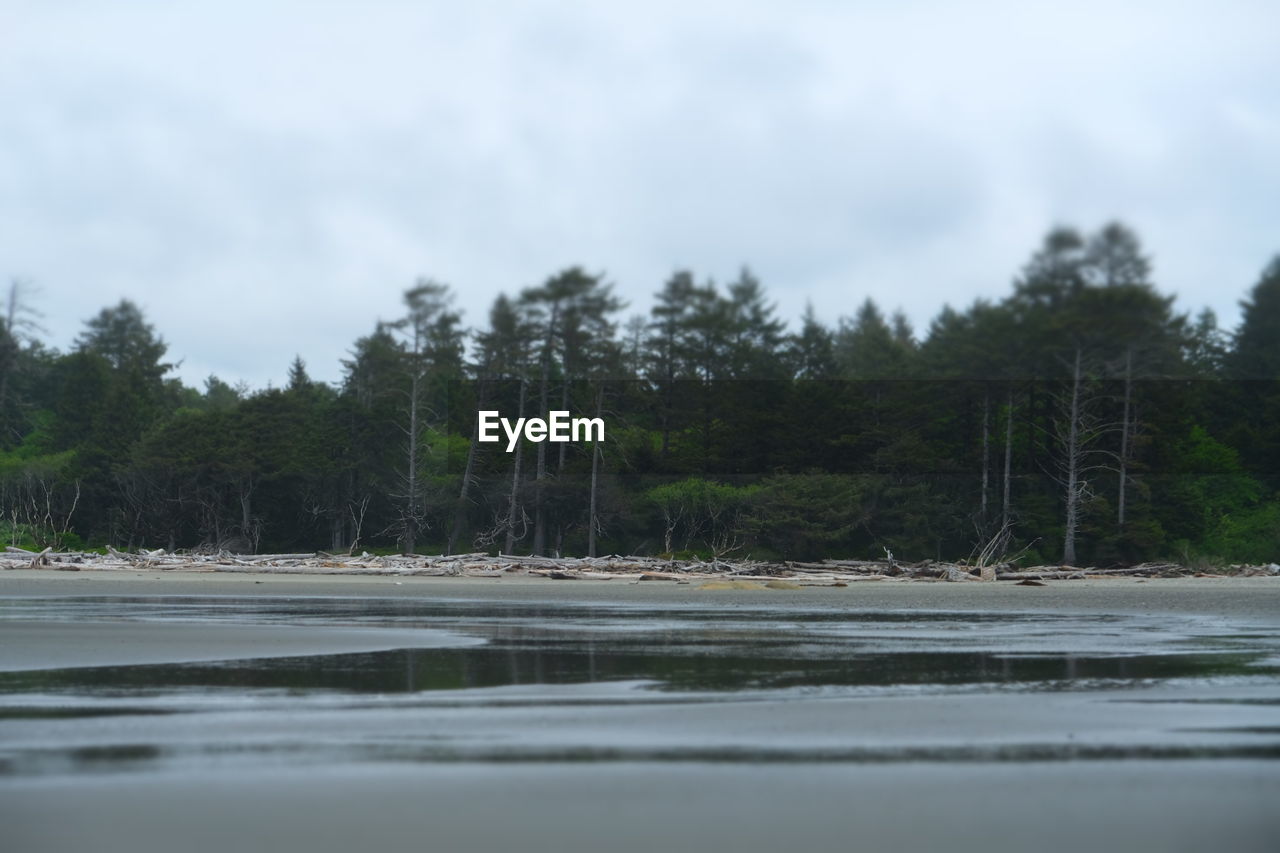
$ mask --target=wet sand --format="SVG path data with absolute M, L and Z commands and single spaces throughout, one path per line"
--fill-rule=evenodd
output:
M 0 572 L 0 597 L 97 596 L 224 596 L 392 598 L 605 604 L 764 606 L 771 608 L 891 609 L 900 610 L 1108 612 L 1130 614 L 1200 614 L 1280 623 L 1280 577 L 1199 577 L 1152 580 L 1121 578 L 1050 581 L 1043 586 L 1022 586 L 1008 582 L 857 581 L 845 587 L 807 587 L 797 590 L 701 590 L 699 580 L 684 584 L 663 581 L 601 580 L 560 581 L 521 575 L 492 578 L 456 577 L 386 577 L 253 573 L 151 572 L 12 570 Z
M 1127 688 L 872 695 L 807 693 L 687 695 L 641 691 L 615 681 L 580 685 L 540 684 L 341 699 L 274 694 L 224 708 L 196 693 L 149 700 L 164 715 L 0 720 L 0 739 L 16 746 L 0 779 L 0 815 L 7 849 L 24 851 L 341 850 L 824 850 L 1070 851 L 1272 850 L 1279 833 L 1280 762 L 1264 750 L 1280 731 L 1276 682 L 1256 679 L 1133 685 Z M 395 599 L 405 602 L 552 603 L 574 607 L 702 608 L 759 619 L 788 632 L 788 610 L 1010 613 L 1144 615 L 1144 632 L 1170 622 L 1268 638 L 1280 632 L 1280 578 L 1113 579 L 1052 582 L 1040 588 L 1001 583 L 864 582 L 798 590 L 706 590 L 670 582 L 556 581 L 533 577 L 463 578 L 14 570 L 1 572 L 0 613 L 0 664 L 17 668 L 242 658 L 451 644 L 457 635 L 431 629 L 188 621 L 36 621 L 13 599 L 104 599 L 91 613 L 112 612 L 114 598 L 225 598 L 235 620 L 236 599 L 283 601 Z M 107 693 L 98 705 L 140 701 Z
M 25 853 L 80 850 L 115 853 L 183 850 L 198 853 L 238 850 L 337 851 L 733 851 L 737 853 L 792 851 L 1038 851 L 1124 851 L 1128 853 L 1223 850 L 1234 853 L 1273 852 L 1278 824 L 1273 816 L 1280 785 L 1274 762 L 1169 762 L 1087 764 L 740 767 L 693 765 L 475 765 L 426 768 L 354 768 L 341 772 L 261 773 L 250 779 L 216 773 L 205 779 L 87 779 L 70 796 L 41 784 L 4 792 L 3 810 L 20 817 L 5 828 L 11 849 Z
M 478 643 L 473 639 L 437 630 L 269 625 L 168 624 L 161 622 L 36 622 L 0 618 L 0 671 L 33 670 L 75 667 L 211 661 L 251 657 L 280 657 L 377 651 L 402 648 L 430 648 Z

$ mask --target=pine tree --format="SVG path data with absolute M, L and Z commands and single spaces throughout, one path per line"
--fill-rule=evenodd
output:
M 776 305 L 768 303 L 760 281 L 745 267 L 736 281 L 729 285 L 727 305 L 730 341 L 728 349 L 729 363 L 728 373 L 734 379 L 783 379 L 787 372 L 785 363 L 777 357 L 784 340 L 785 324 L 776 317 Z
M 566 383 L 583 372 L 589 364 L 587 341 L 592 338 L 612 339 L 615 329 L 609 317 L 623 306 L 601 275 L 591 275 L 574 266 L 550 278 L 541 287 L 526 289 L 521 296 L 521 302 L 528 307 L 541 339 L 539 358 L 539 395 L 540 417 L 548 412 L 554 378 Z M 541 441 L 538 445 L 535 477 L 533 553 L 538 556 L 546 553 L 548 520 L 546 482 L 548 478 L 547 443 Z M 561 384 L 561 408 L 567 407 L 569 385 Z M 564 446 L 561 445 L 557 469 L 562 471 L 564 464 Z
M 834 346 L 834 337 L 831 331 L 818 320 L 811 303 L 808 303 L 802 317 L 800 331 L 790 337 L 788 342 L 789 358 L 793 375 L 799 380 L 823 380 L 832 378 L 836 375 L 837 369 Z
M 900 314 L 895 316 L 895 328 L 891 327 L 874 301 L 868 297 L 859 308 L 852 321 L 842 318 L 835 340 L 836 357 L 844 377 L 852 379 L 883 379 L 901 377 L 906 370 L 914 348 L 913 337 L 908 324 Z
M 463 348 L 463 332 L 460 326 L 460 315 L 450 309 L 453 297 L 447 285 L 422 278 L 403 295 L 407 314 L 387 327 L 400 334 L 402 368 L 405 378 L 401 428 L 404 434 L 405 456 L 400 475 L 401 512 L 397 524 L 404 553 L 413 554 L 420 533 L 427 525 L 421 466 L 423 434 L 429 423 L 443 424 L 445 383 L 461 376 Z
M 1228 359 L 1229 372 L 1234 378 L 1280 380 L 1280 256 L 1276 256 L 1265 268 L 1260 279 L 1250 292 L 1249 297 L 1241 302 L 1242 321 L 1234 336 L 1234 345 Z
M 306 366 L 300 355 L 295 355 L 295 359 L 290 364 L 286 386 L 289 391 L 296 393 L 301 393 L 310 389 L 313 383 L 306 370 Z

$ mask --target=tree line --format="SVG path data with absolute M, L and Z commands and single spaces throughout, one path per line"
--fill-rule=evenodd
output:
M 647 314 L 631 314 L 604 276 L 574 266 L 492 304 L 485 326 L 466 329 L 447 285 L 424 278 L 404 292 L 402 313 L 352 343 L 337 386 L 314 381 L 296 358 L 282 387 L 249 392 L 212 376 L 197 390 L 172 377 L 167 345 L 136 305 L 126 299 L 92 317 L 67 353 L 45 345 L 21 282 L 11 285 L 0 331 L 0 529 L 9 544 L 254 551 L 527 552 L 537 554 L 670 553 L 797 559 L 876 556 L 952 559 L 978 554 L 1069 563 L 1272 561 L 1280 554 L 1280 256 L 1271 261 L 1243 302 L 1242 323 L 1228 335 L 1209 311 L 1181 315 L 1153 283 L 1151 263 L 1131 229 L 1115 222 L 1088 234 L 1064 227 L 1050 231 L 1001 299 L 941 310 L 922 334 L 869 300 L 830 324 L 808 308 L 793 331 L 779 318 L 762 283 L 746 268 L 725 286 L 680 270 L 661 285 Z M 522 418 L 562 409 L 605 420 L 603 443 L 478 443 L 475 414 L 480 408 Z

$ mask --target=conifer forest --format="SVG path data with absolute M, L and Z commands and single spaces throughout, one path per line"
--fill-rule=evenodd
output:
M 369 333 L 351 342 L 338 385 L 312 381 L 302 358 L 281 367 L 280 386 L 251 391 L 211 375 L 199 389 L 171 377 L 170 343 L 127 298 L 92 314 L 68 352 L 47 345 L 30 291 L 11 286 L 0 334 L 0 525 L 6 544 L 43 548 L 154 548 L 244 552 L 520 553 L 545 555 L 658 554 L 795 559 L 882 557 L 956 560 L 985 548 L 1029 562 L 1111 566 L 1163 558 L 1193 565 L 1276 560 L 1280 546 L 1280 255 L 1262 269 L 1256 282 L 1222 282 L 1241 291 L 1239 326 L 1221 330 L 1213 313 L 1181 314 L 1158 285 L 1136 233 L 1115 222 L 1090 233 L 1056 227 L 1030 255 L 1002 299 L 940 309 L 924 330 L 851 292 L 838 316 L 779 317 L 764 283 L 746 268 L 726 282 L 683 270 L 658 283 L 650 306 L 625 306 L 604 273 L 572 266 L 495 299 L 488 315 L 468 327 L 453 305 L 451 285 L 428 278 L 406 283 L 400 317 L 369 319 Z M 602 442 L 477 441 L 479 410 L 497 411 L 513 420 L 560 410 L 605 422 Z

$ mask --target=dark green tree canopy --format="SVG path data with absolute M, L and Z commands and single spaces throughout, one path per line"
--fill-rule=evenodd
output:
M 1276 256 L 1265 268 L 1260 279 L 1250 292 L 1248 299 L 1241 302 L 1243 314 L 1240 326 L 1236 333 L 1234 351 L 1229 360 L 1230 371 L 1236 377 L 1248 379 L 1280 379 L 1280 256 Z
M 833 333 L 817 319 L 812 304 L 808 304 L 801 319 L 801 329 L 789 339 L 790 366 L 794 376 L 799 379 L 814 380 L 834 379 L 838 371 L 835 354 Z
M 902 377 L 909 371 L 909 363 L 914 355 L 913 335 L 904 317 L 895 316 L 893 328 L 874 301 L 868 297 L 858 309 L 852 322 L 843 319 L 835 340 L 836 355 L 843 376 L 852 379 L 881 379 Z
M 534 330 L 528 319 L 506 294 L 500 294 L 495 300 L 489 312 L 489 329 L 476 333 L 475 371 L 482 378 L 514 378 L 527 375 L 531 360 L 531 352 Z
M 86 328 L 76 340 L 76 349 L 103 356 L 116 370 L 136 370 L 148 377 L 159 379 L 173 366 L 161 361 L 167 351 L 167 344 L 155 334 L 153 326 L 146 322 L 141 309 L 131 301 L 124 298 L 117 306 L 102 309 L 97 315 L 86 322 Z
M 494 550 L 565 554 L 689 548 L 710 556 L 879 557 L 887 550 L 914 559 L 963 556 L 1000 529 L 1038 563 L 1074 554 L 1094 562 L 1215 558 L 1273 561 L 1280 541 L 1280 257 L 1272 261 L 1249 293 L 1237 334 L 1225 336 L 1210 311 L 1184 317 L 1158 288 L 1153 265 L 1135 231 L 1115 221 L 1093 231 L 1056 227 L 1033 252 L 1005 297 L 940 310 L 919 339 L 903 312 L 888 313 L 856 291 L 844 317 L 822 317 L 809 305 L 789 335 L 764 284 L 746 268 L 722 285 L 681 269 L 662 282 L 653 304 L 619 331 L 620 301 L 603 275 L 570 266 L 514 296 L 498 296 L 482 329 L 466 330 L 448 286 L 424 277 L 404 291 L 402 312 L 354 342 L 338 389 L 315 381 L 299 356 L 278 388 L 254 392 L 209 376 L 202 392 L 165 377 L 167 345 L 128 299 L 92 317 L 69 354 L 44 349 L 14 310 L 0 325 L 0 507 L 14 543 L 48 541 L 51 524 L 96 543 L 130 547 L 229 547 L 279 550 Z M 511 418 L 564 410 L 605 420 L 608 438 L 597 446 L 525 440 L 480 443 L 475 411 L 482 408 Z

